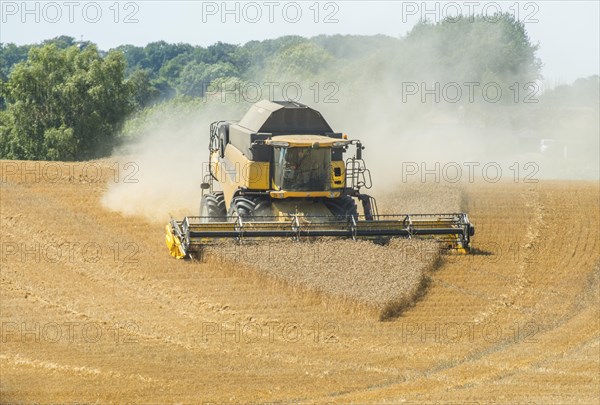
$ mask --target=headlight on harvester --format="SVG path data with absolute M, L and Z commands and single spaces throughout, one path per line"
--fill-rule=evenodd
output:
M 341 147 L 346 145 L 351 142 L 347 141 L 338 141 L 333 143 L 332 142 L 332 147 Z
M 288 142 L 278 141 L 270 141 L 268 144 L 274 147 L 289 147 L 289 143 Z

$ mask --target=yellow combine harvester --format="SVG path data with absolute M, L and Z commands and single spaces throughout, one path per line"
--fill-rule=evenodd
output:
M 407 237 L 426 236 L 438 238 L 447 247 L 466 253 L 474 229 L 465 213 L 380 215 L 374 198 L 360 192 L 371 187 L 370 173 L 362 158 L 363 147 L 360 141 L 347 139 L 346 135 L 334 132 L 319 112 L 304 105 L 292 102 L 272 102 L 264 100 L 254 104 L 240 122 L 219 121 L 212 124 L 210 129 L 209 160 L 210 171 L 201 186 L 203 191 L 199 217 L 187 217 L 182 221 L 171 221 L 166 228 L 166 240 L 171 255 L 177 258 L 190 258 L 201 252 L 202 247 L 222 238 L 247 239 L 285 237 L 297 240 L 319 237 L 367 238 L 383 244 L 392 237 Z M 344 155 L 352 146 L 355 155 L 344 160 Z M 358 210 L 356 200 L 361 203 L 362 213 Z

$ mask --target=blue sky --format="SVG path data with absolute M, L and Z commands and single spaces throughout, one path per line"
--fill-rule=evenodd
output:
M 206 46 L 218 41 L 241 44 L 251 40 L 259 40 L 294 34 L 308 37 L 321 34 L 383 34 L 397 37 L 405 34 L 422 16 L 434 21 L 440 21 L 445 18 L 454 19 L 459 11 L 466 18 L 473 13 L 488 15 L 492 24 L 494 11 L 508 12 L 523 20 L 532 42 L 540 42 L 539 55 L 544 64 L 543 75 L 552 83 L 567 83 L 577 78 L 599 73 L 599 1 L 492 2 L 486 1 L 429 2 L 393 1 L 258 1 L 254 2 L 188 1 L 66 1 L 48 2 L 0 1 L 0 41 L 21 44 L 34 43 L 60 35 L 68 35 L 97 43 L 104 50 L 126 43 L 142 45 L 155 41 L 182 42 Z

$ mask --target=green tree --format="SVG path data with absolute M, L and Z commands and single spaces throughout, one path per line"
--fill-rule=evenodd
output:
M 94 44 L 82 49 L 75 45 L 62 50 L 54 44 L 31 48 L 27 61 L 17 64 L 11 74 L 4 92 L 7 102 L 7 115 L 1 131 L 3 156 L 24 159 L 60 159 L 71 160 L 95 158 L 108 155 L 111 151 L 114 143 L 114 136 L 124 118 L 139 103 L 135 96 L 145 88 L 144 80 L 124 81 L 125 62 L 122 53 L 111 51 L 103 58 Z
M 532 44 L 525 30 L 524 24 L 509 14 L 499 14 L 492 16 L 463 17 L 457 21 L 445 21 L 435 24 L 424 21 L 417 24 L 407 35 L 398 52 L 394 52 L 396 64 L 405 76 L 422 80 L 454 81 L 459 83 L 468 82 L 480 82 L 490 78 L 508 86 L 515 82 L 525 83 L 540 78 L 541 62 L 536 56 L 538 45 Z
M 72 46 L 78 45 L 77 42 L 74 37 L 63 35 L 50 39 L 46 40 L 42 42 L 42 46 L 45 45 L 55 44 L 57 47 L 61 49 L 65 49 Z M 88 42 L 86 42 L 86 46 L 87 45 L 91 44 Z
M 0 110 L 4 110 L 6 108 L 6 104 L 2 89 L 8 80 L 8 77 L 14 66 L 18 63 L 26 60 L 30 47 L 29 45 L 18 46 L 12 43 L 4 44 L 0 42 Z
M 127 44 L 128 45 L 121 45 L 114 50 L 121 52 L 124 56 L 127 65 L 126 72 L 127 76 L 133 73 L 135 70 L 145 69 L 150 65 L 146 59 L 146 53 L 143 47 L 136 46 Z
M 202 96 L 210 84 L 217 79 L 237 77 L 239 71 L 230 63 L 222 62 L 211 64 L 191 62 L 186 65 L 181 74 L 177 88 L 179 94 L 190 96 L 198 97 Z
M 137 109 L 145 107 L 151 104 L 159 98 L 160 91 L 156 87 L 150 77 L 150 71 L 139 69 L 132 73 L 127 82 L 132 86 L 132 98 L 134 109 Z
M 18 46 L 12 43 L 4 44 L 0 42 L 0 78 L 4 78 L 6 80 L 12 69 L 14 65 L 27 59 L 28 52 L 31 46 L 28 45 Z
M 149 65 L 144 67 L 151 69 L 152 73 L 156 74 L 165 63 L 182 53 L 192 52 L 193 48 L 190 44 L 170 44 L 163 41 L 159 41 L 148 44 L 145 48 L 146 58 Z
M 279 76 L 282 75 L 286 78 L 293 78 L 304 79 L 312 77 L 321 72 L 330 69 L 335 60 L 331 55 L 320 46 L 312 42 L 305 42 L 292 46 L 288 47 L 279 52 L 272 60 L 270 64 L 270 68 L 271 74 Z
M 240 52 L 242 52 L 247 55 L 249 62 L 248 72 L 255 79 L 264 74 L 267 66 L 274 56 L 282 52 L 284 49 L 308 42 L 309 40 L 300 36 L 284 36 L 274 39 L 269 39 L 261 41 L 250 41 L 243 46 Z

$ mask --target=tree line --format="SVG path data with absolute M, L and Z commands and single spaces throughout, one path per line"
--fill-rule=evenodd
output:
M 250 41 L 242 45 L 218 43 L 205 47 L 181 43 L 153 42 L 145 46 L 123 45 L 105 52 L 89 41 L 76 41 L 73 37 L 62 36 L 32 45 L 0 44 L 0 159 L 82 160 L 107 156 L 120 141 L 119 134 L 127 118 L 131 114 L 174 99 L 193 100 L 203 97 L 209 85 L 223 81 L 245 82 L 278 79 L 310 80 L 321 77 L 336 77 L 345 73 L 350 78 L 360 72 L 365 75 L 393 75 L 411 80 L 494 80 L 507 86 L 516 81 L 525 82 L 540 78 L 541 63 L 536 54 L 538 46 L 529 39 L 522 23 L 507 14 L 491 25 L 484 17 L 441 23 L 419 22 L 405 37 L 336 35 L 311 37 L 288 36 L 260 41 Z M 360 86 L 370 86 L 366 80 Z

